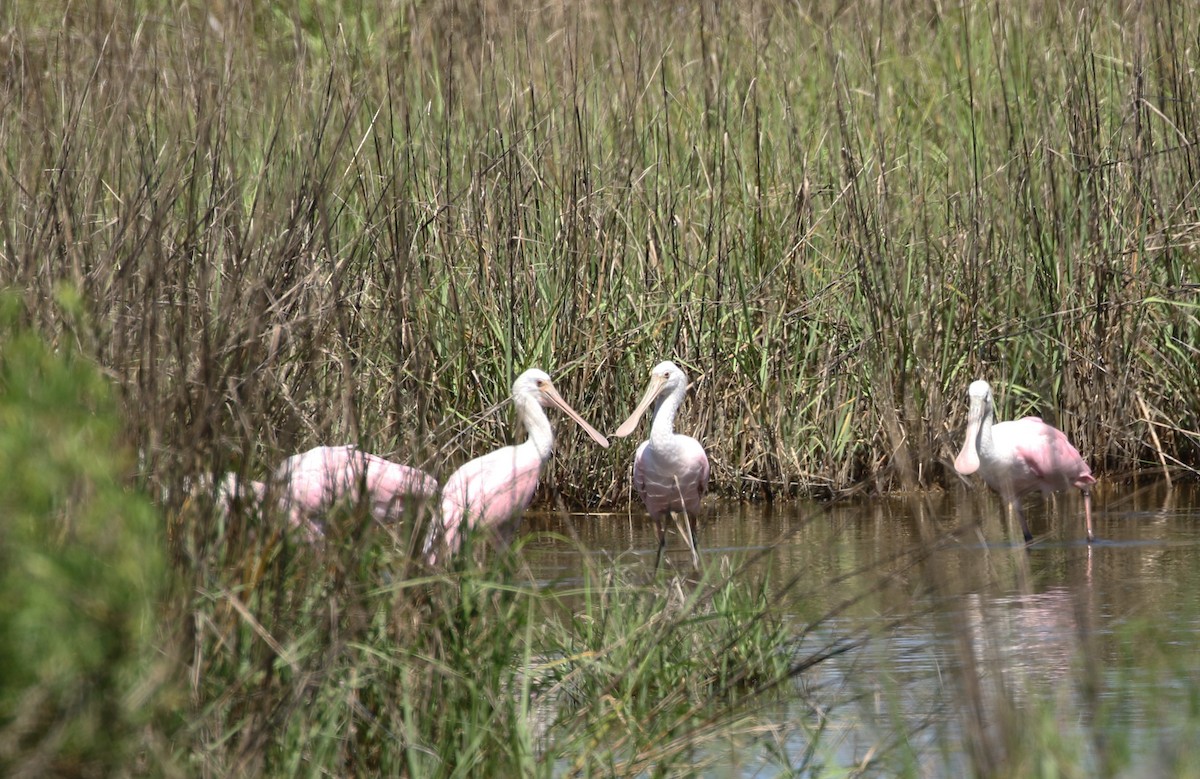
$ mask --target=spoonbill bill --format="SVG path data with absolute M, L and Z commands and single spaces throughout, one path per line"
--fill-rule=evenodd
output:
M 1026 543 L 1032 539 L 1021 505 L 1022 496 L 1035 489 L 1047 493 L 1077 488 L 1083 493 L 1087 539 L 1090 544 L 1094 539 L 1091 511 L 1090 488 L 1096 481 L 1085 461 L 1063 432 L 1036 417 L 1029 417 L 998 423 L 994 421 L 994 401 L 990 386 L 986 380 L 976 380 L 968 389 L 970 404 L 964 444 L 954 462 L 955 470 L 963 476 L 978 472 L 983 479 L 1017 514 Z
M 635 430 L 641 417 L 651 404 L 655 405 L 649 438 L 640 444 L 635 455 L 633 469 L 633 484 L 652 519 L 656 522 L 659 542 L 656 569 L 660 565 L 665 544 L 666 520 L 670 515 L 682 512 L 688 521 L 688 539 L 695 568 L 701 567 L 695 541 L 695 523 L 700 513 L 702 500 L 707 490 L 710 471 L 709 461 L 702 445 L 692 437 L 674 432 L 674 419 L 688 389 L 688 377 L 674 362 L 665 361 L 652 368 L 648 385 L 637 407 L 613 435 L 617 437 L 626 437 Z
M 279 485 L 281 505 L 288 513 L 290 523 L 314 539 L 323 535 L 322 517 L 338 502 L 344 499 L 368 502 L 373 518 L 382 522 L 393 520 L 409 510 L 418 510 L 437 495 L 438 484 L 435 478 L 422 470 L 390 461 L 380 456 L 366 452 L 353 445 L 319 446 L 286 459 L 276 469 L 273 476 L 274 483 Z
M 609 447 L 608 440 L 583 419 L 559 394 L 547 373 L 538 369 L 530 369 L 519 375 L 512 385 L 511 396 L 519 418 L 528 433 L 528 439 L 522 444 L 504 447 L 469 461 L 451 475 L 442 489 L 440 524 L 436 517 L 425 545 L 426 558 L 431 565 L 437 563 L 439 542 L 453 555 L 461 547 L 464 530 L 479 527 L 486 528 L 501 548 L 510 542 L 519 528 L 521 515 L 532 499 L 537 486 L 540 470 L 553 451 L 554 433 L 543 407 L 552 405 L 565 413 L 602 447 Z
M 246 507 L 254 507 L 261 506 L 265 500 L 268 489 L 267 485 L 263 482 L 241 477 L 236 472 L 226 472 L 218 484 L 216 490 L 216 506 L 218 511 L 227 516 L 233 512 L 235 505 L 240 505 Z

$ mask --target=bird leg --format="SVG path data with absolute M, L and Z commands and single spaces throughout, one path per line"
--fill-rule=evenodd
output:
M 1019 497 L 1009 501 L 1012 508 L 1019 520 L 1025 543 L 1031 542 L 1033 538 L 1028 526 Z
M 666 541 L 666 527 L 664 517 L 658 515 L 656 521 L 658 536 L 658 549 L 656 559 L 655 570 L 656 574 L 661 564 Z
M 422 549 L 422 553 L 428 565 L 432 566 L 436 564 L 445 541 L 445 529 L 441 517 L 435 514 L 431 517 Z
M 691 542 L 694 560 L 697 570 L 701 570 L 703 566 L 702 560 L 698 553 L 698 545 L 696 536 L 697 530 L 697 520 L 689 515 L 688 519 L 689 525 L 689 529 L 691 533 Z
M 1094 540 L 1093 523 L 1092 521 L 1090 491 L 1086 490 L 1082 490 L 1084 502 L 1087 541 L 1090 545 Z

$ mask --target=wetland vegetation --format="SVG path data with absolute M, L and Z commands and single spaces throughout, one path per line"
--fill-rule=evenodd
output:
M 705 773 L 721 746 L 753 744 L 778 771 L 810 776 L 920 772 L 913 733 L 898 725 L 863 764 L 841 764 L 807 680 L 815 668 L 872 640 L 870 634 L 826 632 L 855 601 L 809 613 L 803 628 L 779 607 L 789 585 L 738 554 L 697 581 L 660 579 L 598 550 L 571 584 L 549 588 L 517 555 L 434 573 L 411 558 L 422 528 L 407 520 L 383 533 L 351 506 L 319 553 L 281 532 L 278 518 L 240 509 L 220 518 L 196 479 L 230 470 L 256 477 L 311 444 L 350 442 L 445 476 L 467 458 L 512 441 L 511 414 L 497 407 L 522 368 L 544 367 L 571 403 L 602 431 L 619 424 L 656 361 L 675 359 L 694 380 L 680 425 L 706 444 L 717 496 L 758 501 L 937 491 L 957 484 L 950 465 L 966 413 L 966 385 L 983 375 L 997 388 L 1001 419 L 1035 412 L 1065 430 L 1106 486 L 1138 478 L 1191 479 L 1200 463 L 1200 160 L 1199 13 L 1186 3 L 673 3 L 350 0 L 12 3 L 0 8 L 0 278 L 4 290 L 0 347 L 2 566 L 0 705 L 0 768 L 10 775 L 608 775 Z M 968 650 L 955 666 L 955 732 L 976 775 L 1120 775 L 1131 757 L 1101 749 L 1103 716 L 1058 731 L 1074 709 L 1051 695 L 1033 705 L 982 693 Z M 564 427 L 538 496 L 541 508 L 626 511 L 632 441 L 603 451 Z M 896 550 L 895 567 L 871 578 L 884 591 L 898 579 L 940 587 L 926 552 L 974 530 L 973 519 Z M 769 709 L 784 699 L 809 733 L 800 755 L 771 751 Z M 1163 661 L 1194 703 L 1176 715 L 1195 733 L 1195 676 Z M 1077 667 L 1080 689 L 1121 683 L 1098 662 Z M 1155 771 L 1188 776 L 1187 739 Z

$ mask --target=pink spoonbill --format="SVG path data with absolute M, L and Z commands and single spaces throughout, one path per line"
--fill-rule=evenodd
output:
M 479 527 L 486 528 L 501 547 L 508 545 L 518 530 L 522 513 L 531 501 L 536 489 L 541 468 L 551 455 L 554 441 L 553 429 L 543 407 L 554 406 L 561 410 L 603 447 L 609 447 L 609 441 L 584 420 L 557 392 L 548 374 L 538 369 L 530 369 L 521 374 L 512 385 L 512 398 L 519 418 L 528 432 L 528 438 L 524 443 L 505 447 L 469 461 L 452 474 L 446 482 L 442 491 L 440 525 L 436 519 L 425 544 L 427 559 L 430 564 L 436 563 L 439 552 L 436 545 L 443 544 L 452 555 L 461 547 L 464 530 Z
M 1017 514 L 1026 543 L 1032 539 L 1021 505 L 1022 496 L 1035 489 L 1047 493 L 1077 488 L 1083 493 L 1087 539 L 1090 544 L 1094 539 L 1091 511 L 1090 488 L 1095 482 L 1089 467 L 1063 432 L 1034 416 L 1003 422 L 994 422 L 994 401 L 989 383 L 978 379 L 969 386 L 970 405 L 964 444 L 954 462 L 955 471 L 964 475 L 978 472 L 983 479 Z
M 688 388 L 688 377 L 675 363 L 666 360 L 653 368 L 648 385 L 642 398 L 627 420 L 613 434 L 617 437 L 626 437 L 635 430 L 640 418 L 651 404 L 655 406 L 649 439 L 641 443 L 636 451 L 633 468 L 633 484 L 652 519 L 656 522 L 659 542 L 656 570 L 660 564 L 665 544 L 666 520 L 672 514 L 682 512 L 688 521 L 689 543 L 695 567 L 699 568 L 700 563 L 695 541 L 695 523 L 700 513 L 702 500 L 707 490 L 710 470 L 708 458 L 702 445 L 692 437 L 674 432 L 674 419 Z
M 418 510 L 437 495 L 438 484 L 435 478 L 422 470 L 390 461 L 380 456 L 365 452 L 353 445 L 320 446 L 290 457 L 278 466 L 273 477 L 281 492 L 280 501 L 292 524 L 314 539 L 322 536 L 321 518 L 340 500 L 366 501 L 374 518 L 382 522 L 394 520 L 409 510 Z

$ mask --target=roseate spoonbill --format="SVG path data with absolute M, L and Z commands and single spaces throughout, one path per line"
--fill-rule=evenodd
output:
M 687 375 L 673 362 L 665 361 L 653 368 L 647 388 L 637 407 L 613 435 L 624 438 L 635 430 L 641 416 L 651 404 L 655 404 L 650 436 L 639 445 L 634 458 L 633 483 L 651 517 L 657 523 L 659 546 L 655 569 L 660 565 L 665 544 L 666 519 L 674 513 L 682 512 L 688 521 L 689 541 L 695 567 L 699 568 L 700 563 L 695 541 L 695 523 L 700 513 L 702 499 L 707 490 L 710 470 L 708 459 L 702 445 L 694 438 L 673 432 L 674 418 L 686 394 L 688 383 Z
M 969 386 L 970 405 L 964 444 L 954 462 L 955 470 L 964 476 L 978 471 L 983 479 L 1017 513 L 1026 543 L 1032 539 L 1021 505 L 1021 496 L 1035 489 L 1048 493 L 1076 487 L 1083 493 L 1087 539 L 1089 543 L 1094 540 L 1089 490 L 1096 481 L 1085 461 L 1063 432 L 1034 416 L 998 423 L 994 422 L 994 401 L 989 383 L 979 379 Z
M 609 441 L 591 426 L 561 397 L 544 370 L 530 369 L 521 374 L 512 385 L 511 396 L 519 417 L 528 432 L 528 439 L 522 444 L 505 447 L 469 461 L 452 474 L 446 482 L 442 492 L 440 524 L 435 520 L 425 545 L 425 552 L 430 565 L 438 560 L 438 543 L 444 544 L 452 555 L 461 547 L 464 520 L 468 528 L 485 527 L 498 544 L 505 547 L 518 531 L 522 513 L 533 498 L 542 464 L 551 456 L 554 439 L 552 427 L 543 407 L 551 405 L 561 410 L 603 447 L 609 447 Z
M 314 539 L 323 534 L 320 518 L 338 501 L 347 498 L 354 501 L 366 500 L 375 519 L 382 522 L 398 518 L 406 509 L 419 509 L 438 493 L 437 479 L 421 470 L 396 463 L 379 456 L 365 452 L 352 445 L 320 446 L 288 458 L 276 468 L 273 479 L 281 491 L 280 504 L 287 512 L 292 525 L 303 530 Z

